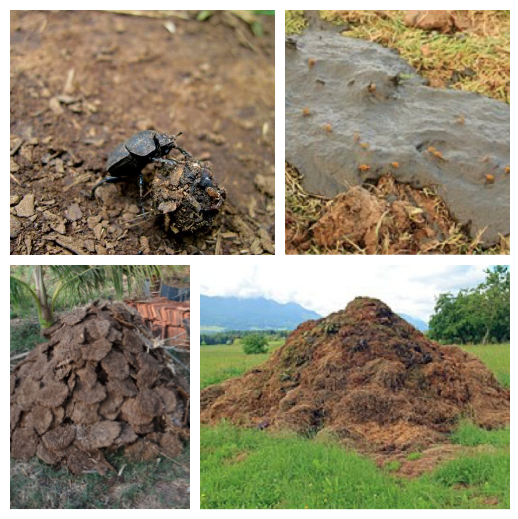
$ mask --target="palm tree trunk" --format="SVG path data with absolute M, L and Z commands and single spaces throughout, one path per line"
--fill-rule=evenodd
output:
M 41 311 L 39 319 L 42 328 L 48 328 L 54 324 L 54 318 L 52 309 L 49 303 L 46 289 L 44 281 L 44 272 L 42 266 L 35 266 L 34 275 L 36 292 L 40 305 Z

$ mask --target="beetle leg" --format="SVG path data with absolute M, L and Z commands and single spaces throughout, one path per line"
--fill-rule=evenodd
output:
M 117 183 L 122 182 L 127 180 L 126 177 L 119 177 L 107 176 L 97 183 L 93 188 L 91 193 L 91 197 L 94 198 L 95 194 L 95 192 L 99 186 L 100 186 L 105 183 Z
M 182 153 L 185 157 L 189 159 L 193 157 L 187 152 L 187 151 L 180 147 L 176 146 L 173 148 L 176 149 Z
M 152 161 L 171 165 L 176 166 L 178 163 L 178 161 L 172 159 L 154 158 L 153 157 Z
M 140 173 L 138 178 L 139 186 L 139 202 L 140 208 L 142 212 L 142 216 L 145 217 L 145 212 L 143 204 L 143 195 L 144 177 L 142 173 Z

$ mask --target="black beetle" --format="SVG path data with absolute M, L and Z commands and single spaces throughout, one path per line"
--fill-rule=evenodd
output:
M 190 154 L 186 151 L 176 145 L 176 139 L 181 133 L 174 136 L 159 133 L 153 130 L 147 130 L 135 134 L 123 143 L 117 146 L 110 154 L 107 160 L 106 168 L 109 175 L 105 177 L 94 186 L 91 193 L 93 198 L 98 187 L 105 183 L 116 183 L 137 177 L 138 179 L 140 191 L 140 205 L 143 211 L 142 201 L 143 191 L 143 180 L 142 169 L 152 161 L 173 164 L 177 164 L 177 161 L 163 158 L 173 149 L 180 151 L 185 157 L 190 158 Z

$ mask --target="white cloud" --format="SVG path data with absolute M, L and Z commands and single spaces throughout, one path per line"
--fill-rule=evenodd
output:
M 395 312 L 408 314 L 428 321 L 433 311 L 436 297 L 442 293 L 475 286 L 485 278 L 484 271 L 490 265 L 454 266 L 419 264 L 421 265 L 378 266 L 341 263 L 291 261 L 289 266 L 285 263 L 253 265 L 231 263 L 217 268 L 217 277 L 213 269 L 202 272 L 200 289 L 202 294 L 214 296 L 234 296 L 242 298 L 265 297 L 282 303 L 295 302 L 324 316 L 330 313 L 344 308 L 354 297 L 363 296 L 379 298 L 390 306 Z

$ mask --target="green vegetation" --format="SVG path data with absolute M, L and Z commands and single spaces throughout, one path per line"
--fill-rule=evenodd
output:
M 25 320 L 19 323 L 21 324 L 15 326 L 11 326 L 10 341 L 10 351 L 11 355 L 14 355 L 31 350 L 39 344 L 47 340 L 40 335 L 40 326 L 38 322 L 33 320 Z
M 275 16 L 275 10 L 256 10 L 252 11 L 240 10 L 235 10 L 229 12 L 233 14 L 233 15 L 242 20 L 248 24 L 253 34 L 257 37 L 262 37 L 264 32 L 262 23 L 261 23 L 256 15 Z M 204 10 L 197 13 L 196 18 L 199 21 L 205 21 L 211 18 L 215 13 L 214 11 Z
M 82 476 L 74 476 L 64 469 L 57 470 L 36 459 L 26 463 L 11 459 L 10 496 L 10 509 L 124 509 L 147 508 L 189 508 L 188 476 L 189 466 L 189 453 L 187 448 L 182 457 L 174 461 L 166 459 L 143 463 L 130 463 L 119 454 L 111 456 L 109 460 L 122 473 L 119 475 L 112 473 L 105 477 L 94 474 L 86 474 Z
M 388 472 L 398 472 L 401 468 L 402 465 L 400 461 L 396 460 L 392 460 L 388 462 L 382 467 Z
M 510 508 L 510 429 L 487 431 L 463 421 L 452 436 L 452 442 L 464 448 L 455 459 L 440 465 L 432 472 L 413 479 L 401 478 L 396 474 L 401 465 L 390 463 L 380 470 L 372 460 L 334 444 L 332 438 L 325 442 L 319 442 L 287 433 L 276 435 L 258 430 L 242 429 L 225 424 L 215 427 L 201 427 L 201 508 L 325 508 L 432 508 Z M 265 360 L 269 355 L 245 356 L 237 344 L 232 346 L 201 347 L 201 376 L 202 388 L 240 374 Z M 481 358 L 501 381 L 510 380 L 509 345 L 498 344 L 463 347 Z M 407 456 L 407 461 L 418 461 L 423 455 L 415 451 Z
M 300 34 L 305 27 L 307 26 L 307 22 L 304 16 L 304 11 L 300 10 L 285 10 L 285 32 L 287 35 L 296 34 Z
M 501 384 L 507 387 L 510 387 L 510 343 L 504 344 L 474 345 L 461 347 L 465 350 L 475 355 L 491 369 Z
M 268 353 L 268 340 L 265 335 L 257 334 L 251 334 L 244 337 L 241 341 L 243 352 L 248 355 L 255 354 L 253 355 Z
M 41 328 L 48 328 L 55 323 L 55 312 L 60 304 L 69 309 L 74 307 L 81 302 L 87 302 L 109 288 L 117 299 L 122 299 L 125 293 L 131 294 L 134 288 L 141 289 L 146 280 L 165 277 L 166 273 L 172 274 L 178 267 L 170 266 L 124 265 L 50 265 L 46 266 L 36 265 L 37 266 L 12 268 L 10 279 L 10 300 L 11 308 L 24 316 L 31 308 L 36 307 Z
M 247 336 L 259 333 L 262 335 L 267 336 L 269 342 L 276 341 L 287 337 L 292 332 L 288 330 L 260 330 L 260 332 L 256 330 L 243 330 L 233 331 L 235 330 L 219 331 L 215 329 L 218 327 L 210 327 L 216 333 L 202 333 L 200 336 L 200 341 L 201 345 L 206 345 L 233 344 L 236 339 L 241 339 Z M 204 332 L 209 332 L 209 327 L 203 328 Z
M 509 448 L 505 447 L 492 453 L 466 454 L 440 467 L 434 472 L 415 479 L 400 479 L 389 470 L 380 470 L 373 461 L 336 445 L 324 444 L 293 436 L 278 437 L 256 430 L 245 430 L 223 424 L 214 428 L 203 427 L 201 438 L 201 508 L 309 508 L 313 509 L 358 508 L 509 508 Z M 500 434 L 496 431 L 487 434 Z
M 422 453 L 418 452 L 413 452 L 409 454 L 408 453 L 407 460 L 410 461 L 414 461 L 418 460 L 422 458 Z
M 239 376 L 248 370 L 266 361 L 272 352 L 284 344 L 284 340 L 269 341 L 269 353 L 254 355 L 247 355 L 243 352 L 240 340 L 236 340 L 235 344 L 231 345 L 209 346 L 201 346 L 201 387 L 202 389 L 210 385 L 216 384 L 230 378 Z
M 460 424 L 456 432 L 452 436 L 452 442 L 461 445 L 472 447 L 480 445 L 492 445 L 496 447 L 504 447 L 510 445 L 510 426 L 499 430 L 489 431 L 480 428 L 468 421 L 467 421 Z
M 506 266 L 498 265 L 492 270 L 486 270 L 487 277 L 485 281 L 475 288 L 462 290 L 455 296 L 450 293 L 441 294 L 436 303 L 434 315 L 431 317 L 429 335 L 431 339 L 437 340 L 447 343 L 460 344 L 498 342 L 507 342 L 510 338 L 510 269 Z

